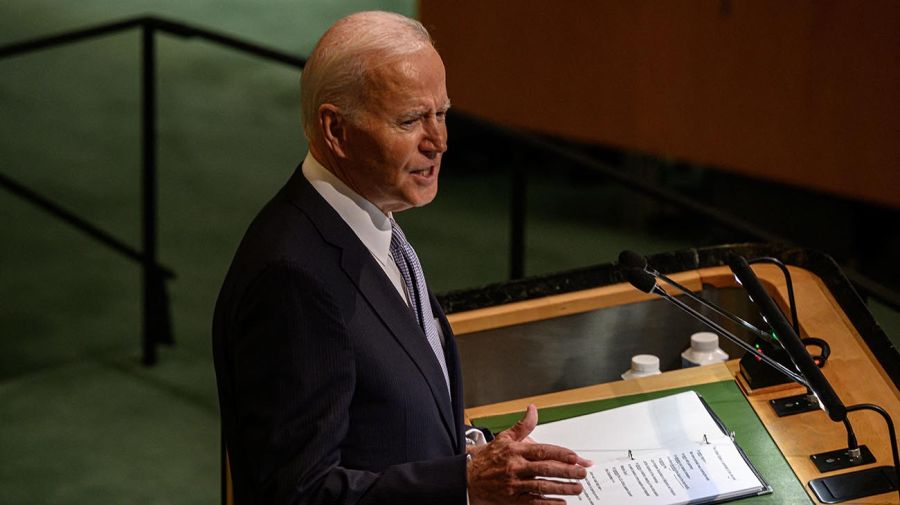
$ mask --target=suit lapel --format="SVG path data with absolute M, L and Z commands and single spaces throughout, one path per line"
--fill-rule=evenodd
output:
M 358 290 L 416 365 L 428 384 L 445 426 L 454 444 L 458 444 L 457 430 L 443 375 L 436 358 L 413 314 L 369 252 L 350 228 L 330 205 L 320 196 L 297 168 L 285 188 L 292 202 L 304 211 L 325 239 L 342 251 L 341 266 Z
M 462 378 L 458 348 L 451 328 L 435 295 L 428 290 L 433 313 L 437 319 L 445 338 L 444 352 L 452 394 L 452 411 L 457 429 L 457 450 L 461 453 L 465 451 L 464 423 L 464 400 Z
M 432 396 L 437 404 L 442 418 L 452 440 L 456 444 L 456 432 L 448 389 L 436 357 L 414 315 L 388 280 L 366 250 L 368 263 L 372 263 L 376 268 L 363 262 L 357 262 L 355 258 L 349 259 L 345 249 L 344 268 L 372 307 L 416 365 L 428 383 Z

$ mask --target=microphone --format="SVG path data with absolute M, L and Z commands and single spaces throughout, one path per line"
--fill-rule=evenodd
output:
M 728 260 L 728 264 L 732 271 L 753 301 L 759 308 L 764 318 L 774 329 L 776 334 L 796 367 L 807 380 L 806 385 L 816 394 L 822 407 L 833 421 L 837 422 L 846 420 L 847 410 L 827 380 L 806 350 L 804 345 L 784 315 L 766 291 L 746 260 L 741 256 L 730 254 Z
M 770 343 L 775 343 L 772 337 L 769 333 L 759 329 L 752 324 L 712 303 L 698 296 L 680 284 L 649 266 L 646 258 L 638 253 L 630 250 L 623 250 L 619 255 L 618 259 L 619 265 L 626 269 L 626 277 L 628 274 L 628 270 L 633 269 L 644 271 L 652 276 L 661 280 L 674 287 L 694 301 L 708 308 L 717 314 L 741 326 Z
M 647 261 L 645 257 L 631 250 L 622 250 L 618 257 L 618 263 L 623 267 L 627 269 L 634 268 L 642 270 L 646 270 L 647 266 Z
M 658 287 L 655 277 L 651 274 L 643 270 L 635 268 L 627 268 L 625 272 L 627 280 L 637 289 L 646 293 L 653 293 L 662 295 L 664 291 Z
M 739 338 L 732 333 L 692 307 L 672 296 L 659 286 L 654 275 L 642 269 L 631 267 L 625 270 L 626 279 L 637 289 L 646 293 L 659 295 L 690 315 L 724 336 L 745 351 L 753 355 L 797 383 L 808 386 L 806 380 L 801 376 L 763 354 L 756 349 Z

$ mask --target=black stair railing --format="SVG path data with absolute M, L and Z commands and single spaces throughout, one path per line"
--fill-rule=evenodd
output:
M 160 33 L 186 38 L 198 38 L 267 60 L 302 69 L 306 63 L 305 59 L 230 36 L 183 23 L 150 16 L 144 16 L 50 36 L 29 40 L 0 47 L 0 59 L 11 57 L 137 28 L 142 30 L 141 48 L 142 72 L 141 100 L 142 198 L 141 205 L 142 247 L 138 250 L 0 172 L 0 186 L 32 203 L 126 257 L 142 265 L 142 361 L 151 366 L 157 360 L 156 345 L 173 342 L 169 301 L 165 282 L 175 278 L 174 272 L 157 261 L 156 66 L 155 37 Z M 692 212 L 704 219 L 757 241 L 786 244 L 792 242 L 739 217 L 704 204 L 679 193 L 625 174 L 614 168 L 547 138 L 473 117 L 454 111 L 455 115 L 463 116 L 486 132 L 554 155 L 562 162 L 603 176 L 630 190 Z M 509 259 L 511 280 L 525 276 L 527 168 L 516 166 L 511 171 Z M 876 298 L 896 310 L 900 310 L 900 295 L 877 282 L 849 269 L 844 271 L 862 296 Z
M 268 60 L 302 69 L 306 60 L 229 36 L 181 23 L 150 16 L 144 16 L 50 36 L 29 40 L 0 47 L 0 59 L 12 57 L 134 29 L 141 30 L 141 234 L 141 249 L 137 250 L 105 231 L 6 175 L 0 173 L 0 185 L 16 195 L 30 202 L 124 256 L 139 263 L 142 269 L 142 362 L 149 366 L 157 362 L 157 344 L 174 342 L 166 281 L 175 278 L 174 272 L 158 262 L 157 179 L 156 34 L 161 33 L 188 38 L 199 38 Z

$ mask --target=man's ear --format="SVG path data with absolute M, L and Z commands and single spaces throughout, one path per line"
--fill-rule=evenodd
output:
M 346 158 L 345 146 L 347 135 L 347 123 L 345 118 L 338 107 L 329 103 L 323 103 L 318 110 L 318 118 L 324 141 L 326 145 L 333 154 L 340 158 Z

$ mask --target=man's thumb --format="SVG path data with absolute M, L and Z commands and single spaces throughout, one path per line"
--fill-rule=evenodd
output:
M 517 441 L 521 441 L 528 437 L 537 424 L 538 418 L 537 408 L 534 404 L 530 404 L 527 409 L 525 414 L 517 423 L 507 430 L 498 435 L 498 438 L 508 438 Z

